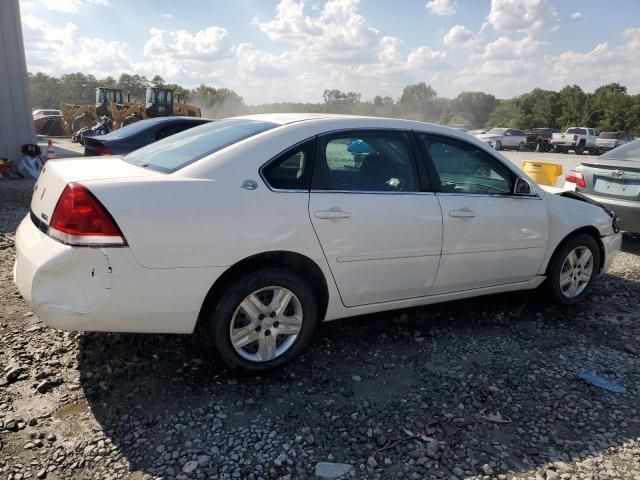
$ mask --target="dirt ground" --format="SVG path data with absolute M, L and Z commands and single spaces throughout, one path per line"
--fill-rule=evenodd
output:
M 330 478 L 331 469 L 343 468 L 347 478 L 429 478 L 640 479 L 640 309 L 640 238 L 628 235 L 610 271 L 599 279 L 588 302 L 562 309 L 549 305 L 541 292 L 513 293 L 322 324 L 308 353 L 283 372 L 255 379 L 236 377 L 208 360 L 191 336 L 67 333 L 48 328 L 31 312 L 12 284 L 12 270 L 15 254 L 12 231 L 27 211 L 32 182 L 0 179 L 0 479 L 140 479 L 144 478 L 283 479 Z M 586 383 L 577 376 L 582 369 L 593 370 L 627 389 L 625 393 L 612 393 Z M 320 462 L 345 464 L 338 467 Z

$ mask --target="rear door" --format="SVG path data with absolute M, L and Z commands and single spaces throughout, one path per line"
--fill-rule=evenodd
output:
M 442 241 L 442 216 L 438 200 L 426 184 L 426 169 L 416 162 L 414 141 L 407 132 L 375 130 L 361 131 L 346 131 L 318 138 L 309 206 L 309 215 L 344 304 L 349 307 L 426 296 L 430 291 L 438 270 Z

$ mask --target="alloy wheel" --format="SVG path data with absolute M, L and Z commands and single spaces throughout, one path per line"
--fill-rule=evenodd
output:
M 569 252 L 561 268 L 559 280 L 562 293 L 566 298 L 574 298 L 581 294 L 587 287 L 592 277 L 594 269 L 594 261 L 593 256 L 589 248 L 583 246 L 579 246 Z
M 233 315 L 229 330 L 230 340 L 235 351 L 246 360 L 259 363 L 270 361 L 282 355 L 291 348 L 301 331 L 303 319 L 303 311 L 301 303 L 297 296 L 289 289 L 279 286 L 269 286 L 255 291 L 246 297 L 238 306 Z

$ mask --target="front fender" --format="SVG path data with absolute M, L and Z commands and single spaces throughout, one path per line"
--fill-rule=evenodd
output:
M 551 257 L 561 243 L 575 231 L 588 229 L 598 233 L 600 237 L 606 237 L 615 234 L 613 221 L 605 209 L 592 203 L 574 198 L 560 195 L 546 194 L 544 200 L 548 210 L 549 234 L 547 246 L 539 274 L 544 274 Z

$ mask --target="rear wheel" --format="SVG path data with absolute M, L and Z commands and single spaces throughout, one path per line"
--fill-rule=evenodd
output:
M 495 143 L 495 149 L 497 150 L 501 150 L 502 148 L 502 144 L 500 140 L 497 140 Z
M 524 152 L 526 150 L 526 146 L 525 143 L 521 142 L 520 142 L 518 146 L 518 150 L 521 152 Z
M 588 294 L 598 273 L 600 262 L 600 251 L 595 239 L 591 235 L 581 234 L 569 239 L 559 246 L 550 261 L 547 273 L 547 286 L 556 304 L 569 305 L 578 302 Z
M 259 374 L 282 367 L 300 355 L 309 343 L 315 329 L 318 317 L 316 300 L 313 291 L 304 279 L 286 270 L 266 270 L 246 275 L 232 283 L 218 303 L 200 326 L 201 337 L 208 351 L 212 347 L 226 366 L 241 373 L 252 374 Z

